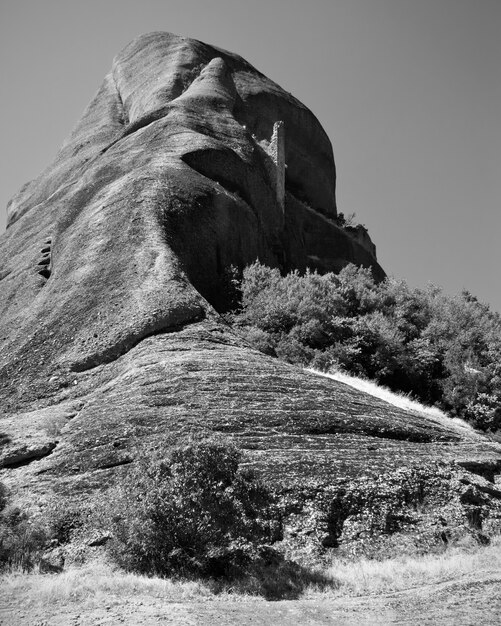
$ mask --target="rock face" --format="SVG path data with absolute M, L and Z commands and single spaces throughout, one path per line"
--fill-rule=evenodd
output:
M 4 379 L 26 399 L 34 395 L 25 388 L 29 377 L 37 378 L 35 395 L 45 397 L 57 389 L 63 372 L 84 370 L 115 358 L 148 335 L 210 316 L 225 306 L 225 272 L 230 265 L 242 267 L 258 258 L 264 263 L 287 270 L 293 268 L 339 269 L 349 261 L 371 266 L 378 277 L 384 275 L 371 252 L 335 224 L 335 170 L 330 142 L 315 117 L 298 101 L 237 56 L 198 42 L 165 33 L 154 33 L 135 40 L 118 55 L 108 76 L 51 166 L 21 190 L 8 206 L 8 231 L 2 240 L 1 255 L 0 345 Z M 16 373 L 22 367 L 21 382 Z
M 51 166 L 19 192 L 9 205 L 9 225 L 0 246 L 0 464 L 4 467 L 0 480 L 16 486 L 30 499 L 43 498 L 53 491 L 78 498 L 104 487 L 140 455 L 169 446 L 185 432 L 224 432 L 248 450 L 248 462 L 279 487 L 295 525 L 320 536 L 324 546 L 338 545 L 345 529 L 363 526 L 370 502 L 388 501 L 380 476 L 392 476 L 400 486 L 408 484 L 413 496 L 402 496 L 387 515 L 372 524 L 379 534 L 410 523 L 401 508 L 443 492 L 443 502 L 455 502 L 449 523 L 479 531 L 499 527 L 499 491 L 491 484 L 501 472 L 501 448 L 468 431 L 400 410 L 336 382 L 302 371 L 253 351 L 217 315 L 226 308 L 227 267 L 242 266 L 255 260 L 284 269 L 338 270 L 350 261 L 371 267 L 379 279 L 384 276 L 367 233 L 349 233 L 336 225 L 335 171 L 330 142 L 312 112 L 238 56 L 199 42 L 164 33 L 154 33 L 135 40 L 118 55 L 108 76 Z M 481 496 L 463 502 L 460 497 L 470 489 Z

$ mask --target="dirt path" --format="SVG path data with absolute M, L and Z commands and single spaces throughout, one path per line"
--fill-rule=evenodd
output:
M 52 603 L 48 606 L 32 605 L 28 596 L 6 597 L 0 601 L 0 626 L 111 626 L 123 624 L 129 626 L 150 626 L 160 624 L 182 626 L 283 626 L 324 625 L 427 624 L 498 626 L 501 622 L 501 571 L 484 571 L 436 584 L 429 584 L 403 591 L 375 596 L 329 598 L 321 596 L 313 600 L 303 600 L 268 602 L 261 599 L 205 600 L 190 602 L 169 602 L 143 595 L 120 599 L 104 597 L 85 602 Z

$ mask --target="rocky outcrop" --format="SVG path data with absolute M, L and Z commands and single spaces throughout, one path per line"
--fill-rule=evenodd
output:
M 460 507 L 479 506 L 481 519 L 497 520 L 497 477 L 500 473 L 501 448 L 474 434 L 396 408 L 338 383 L 273 360 L 249 348 L 217 315 L 226 305 L 226 269 L 256 260 L 279 268 L 338 270 L 350 261 L 371 267 L 378 277 L 384 276 L 367 241 L 359 241 L 336 224 L 335 171 L 330 142 L 315 117 L 304 106 L 238 56 L 201 43 L 165 33 L 153 33 L 134 41 L 115 58 L 112 70 L 51 166 L 18 193 L 9 206 L 9 225 L 0 246 L 0 445 L 1 480 L 17 488 L 19 498 L 42 503 L 52 491 L 79 500 L 108 485 L 139 457 L 154 449 L 165 449 L 185 433 L 222 432 L 235 439 L 248 453 L 247 462 L 279 490 L 292 520 L 322 537 L 320 544 L 333 546 L 363 512 L 369 497 L 347 493 L 381 493 L 379 476 L 407 476 L 416 467 L 431 480 L 441 462 L 444 480 Z M 481 504 L 461 501 L 463 485 L 449 467 L 461 467 L 462 477 L 473 485 L 476 471 L 491 481 L 491 491 L 480 490 Z M 342 495 L 350 504 L 342 521 L 332 508 Z M 387 526 L 377 521 L 373 526 L 381 534 Z
M 52 440 L 55 445 L 49 455 L 1 471 L 0 479 L 16 489 L 27 504 L 44 503 L 51 494 L 80 502 L 113 483 L 137 459 L 165 450 L 183 435 L 219 433 L 234 439 L 246 454 L 246 463 L 279 493 L 287 519 L 286 542 L 302 549 L 341 549 L 352 552 L 382 549 L 393 541 L 398 551 L 440 546 L 468 535 L 483 539 L 499 531 L 501 520 L 501 486 L 495 484 L 501 474 L 501 447 L 450 420 L 443 424 L 421 414 L 404 411 L 343 384 L 280 362 L 244 346 L 239 338 L 216 322 L 203 321 L 174 332 L 153 335 L 142 340 L 126 354 L 111 362 L 73 373 L 70 385 L 44 402 L 47 406 L 3 420 L 3 432 L 9 436 L 9 449 L 21 449 L 27 442 Z
M 54 161 L 40 176 L 22 189 L 8 206 L 9 226 L 1 241 L 0 260 L 3 278 L 0 282 L 0 377 L 10 390 L 27 400 L 35 395 L 42 398 L 55 393 L 71 371 L 80 371 L 117 358 L 146 336 L 211 316 L 228 305 L 224 287 L 229 265 L 242 267 L 258 258 L 264 263 L 283 268 L 338 270 L 349 261 L 370 266 L 378 277 L 384 276 L 374 256 L 336 225 L 335 170 L 330 142 L 315 117 L 299 102 L 239 57 L 199 42 L 166 33 L 152 33 L 133 41 L 114 59 L 113 68 Z

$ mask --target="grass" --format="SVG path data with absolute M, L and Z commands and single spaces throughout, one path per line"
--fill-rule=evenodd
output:
M 101 562 L 95 562 L 79 567 L 73 567 L 59 574 L 38 574 L 6 573 L 0 579 L 0 584 L 4 598 L 27 599 L 31 605 L 60 604 L 77 604 L 85 607 L 118 604 L 126 600 L 135 601 L 160 599 L 164 602 L 180 602 L 226 600 L 240 601 L 258 599 L 261 594 L 252 593 L 252 585 L 219 586 L 216 594 L 214 585 L 209 582 L 173 580 L 141 576 L 124 572 Z M 451 548 L 441 554 L 389 559 L 380 561 L 363 559 L 352 561 L 333 560 L 329 566 L 306 574 L 300 597 L 304 599 L 326 599 L 350 596 L 373 595 L 402 591 L 416 587 L 448 581 L 467 575 L 475 576 L 487 572 L 501 572 L 501 537 L 496 537 L 489 546 L 469 548 Z
M 424 405 L 405 394 L 397 393 L 372 381 L 355 376 L 339 371 L 327 373 L 312 369 L 307 367 L 307 371 L 348 385 L 358 390 L 378 398 L 406 411 L 419 413 L 447 427 L 455 429 L 466 435 L 471 436 L 476 432 L 472 426 L 462 419 L 449 417 L 445 412 L 436 407 Z
M 25 573 L 15 572 L 4 574 L 0 579 L 4 597 L 29 597 L 31 602 L 35 604 L 64 603 L 83 603 L 98 604 L 102 602 L 117 602 L 125 598 L 147 596 L 151 598 L 160 598 L 166 601 L 189 601 L 212 597 L 211 589 L 203 582 L 182 581 L 142 576 L 122 571 L 104 562 L 92 562 L 79 567 L 74 566 L 58 574 Z
M 352 562 L 333 561 L 332 565 L 325 570 L 325 575 L 337 578 L 342 595 L 368 595 L 401 591 L 415 587 L 439 583 L 467 575 L 477 575 L 481 572 L 490 571 L 501 572 L 501 537 L 495 537 L 490 546 L 469 548 L 453 547 L 441 554 L 396 558 L 378 561 L 374 560 L 362 559 Z

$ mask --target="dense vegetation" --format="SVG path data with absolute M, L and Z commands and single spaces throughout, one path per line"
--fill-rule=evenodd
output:
M 8 492 L 4 484 L 0 482 L 0 570 L 12 568 L 19 568 L 23 570 L 30 570 L 39 560 L 43 551 L 46 547 L 48 542 L 48 535 L 46 529 L 39 524 L 33 522 L 25 512 L 9 503 Z
M 0 570 L 20 569 L 27 572 L 38 566 L 45 567 L 47 571 L 55 571 L 59 569 L 48 561 L 42 563 L 45 554 L 52 549 L 70 543 L 85 526 L 88 521 L 90 511 L 80 503 L 76 504 L 70 504 L 63 498 L 52 498 L 44 508 L 43 513 L 24 510 L 12 503 L 9 492 L 4 484 L 0 482 Z
M 234 580 L 251 571 L 259 578 L 263 570 L 285 569 L 289 577 L 297 573 L 270 544 L 282 539 L 281 515 L 269 490 L 248 471 L 240 468 L 242 453 L 229 440 L 213 437 L 195 441 L 188 438 L 161 457 L 152 458 L 148 455 L 90 507 L 67 504 L 63 499 L 54 498 L 34 517 L 9 503 L 7 488 L 0 482 L 0 569 L 17 569 L 30 570 L 38 564 L 50 569 L 50 552 L 75 540 L 88 541 L 89 533 L 111 539 L 107 544 L 109 554 L 115 563 L 127 570 L 150 575 L 218 578 Z
M 374 280 L 370 270 L 349 265 L 338 274 L 319 275 L 311 272 L 301 275 L 296 271 L 282 277 L 279 271 L 256 263 L 245 269 L 239 287 L 240 303 L 230 319 L 252 345 L 264 352 L 290 362 L 314 367 L 326 371 L 335 368 L 372 379 L 396 391 L 410 393 L 422 402 L 437 405 L 454 415 L 463 417 L 481 430 L 495 430 L 501 428 L 501 317 L 466 291 L 452 298 L 433 285 L 423 289 L 411 288 L 405 281 L 389 278 L 378 284 Z
M 110 553 L 115 562 L 127 570 L 147 574 L 234 578 L 245 566 L 277 556 L 267 545 L 281 538 L 281 523 L 268 490 L 248 472 L 240 469 L 241 453 L 231 443 L 214 438 L 197 441 L 189 441 L 174 448 L 165 458 L 146 460 L 131 472 L 117 487 L 106 493 L 102 514 L 104 528 L 111 531 Z

